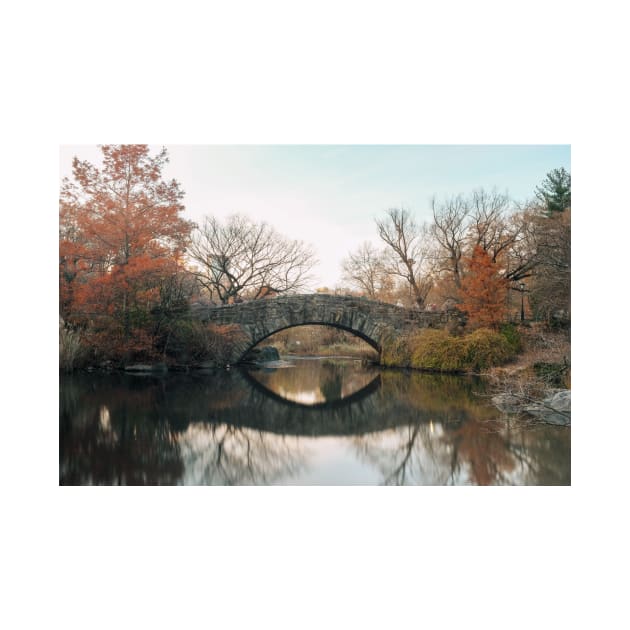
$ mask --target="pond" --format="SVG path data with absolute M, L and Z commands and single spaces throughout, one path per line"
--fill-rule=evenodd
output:
M 484 381 L 480 378 L 426 374 L 403 370 L 382 370 L 348 358 L 287 358 L 260 368 L 204 371 L 150 375 L 79 373 L 60 376 L 60 484 L 191 485 L 570 485 L 570 428 L 507 420 L 491 405 Z

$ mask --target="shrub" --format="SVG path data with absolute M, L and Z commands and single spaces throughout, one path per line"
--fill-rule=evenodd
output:
M 481 328 L 467 335 L 461 336 L 452 336 L 446 330 L 426 329 L 408 336 L 390 337 L 383 345 L 381 356 L 381 363 L 386 366 L 409 367 L 426 370 L 444 372 L 479 371 L 505 362 L 514 356 L 515 352 L 505 336 L 492 330 Z
M 392 335 L 385 338 L 382 343 L 381 356 L 381 364 L 385 366 L 394 367 L 409 367 L 411 360 L 410 347 L 408 338 L 401 336 L 396 336 Z
M 467 357 L 466 363 L 468 368 L 473 370 L 478 371 L 504 363 L 516 354 L 510 348 L 509 341 L 501 334 L 487 329 L 480 328 L 465 337 Z
M 566 380 L 570 367 L 567 362 L 559 363 L 538 362 L 533 364 L 533 368 L 535 375 L 546 383 L 551 386 L 564 386 L 567 381 Z
M 182 321 L 172 331 L 167 348 L 167 355 L 180 361 L 194 361 L 210 359 L 220 364 L 224 363 L 228 360 L 234 345 L 243 340 L 243 332 L 239 325 L 221 325 L 207 324 L 195 321 Z
M 503 324 L 500 329 L 500 334 L 505 338 L 507 342 L 511 352 L 515 354 L 520 352 L 522 349 L 522 341 L 521 336 L 517 327 L 513 324 Z
M 412 358 L 411 366 L 417 368 L 440 371 L 459 371 L 466 368 L 466 359 L 467 355 L 465 337 L 457 337 L 449 335 L 447 331 L 428 329 L 414 335 L 409 339 Z

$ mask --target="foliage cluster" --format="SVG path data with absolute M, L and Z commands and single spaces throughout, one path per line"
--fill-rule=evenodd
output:
M 510 351 L 514 354 L 521 352 L 523 345 L 522 338 L 518 328 L 513 323 L 505 323 L 500 328 L 500 333 L 507 341 Z
M 399 367 L 406 367 L 439 372 L 477 372 L 504 363 L 514 357 L 517 351 L 518 343 L 512 330 L 507 334 L 484 328 L 479 328 L 471 333 L 460 336 L 453 336 L 444 330 L 426 329 L 407 336 L 391 337 L 383 343 L 381 362 L 384 366 Z
M 569 373 L 570 373 L 570 364 L 567 362 L 558 363 L 538 362 L 532 365 L 535 376 L 552 386 L 567 386 Z
M 466 261 L 468 272 L 463 278 L 461 284 L 462 310 L 467 313 L 470 323 L 474 325 L 487 326 L 495 328 L 505 319 L 506 309 L 506 303 L 505 299 L 508 286 L 507 280 L 501 276 L 496 264 L 492 260 L 488 252 L 478 245 L 474 249 L 470 258 Z
M 187 309 L 192 287 L 182 263 L 192 224 L 181 217 L 183 192 L 175 180 L 167 181 L 162 178 L 162 171 L 168 160 L 165 150 L 152 158 L 146 145 L 103 145 L 101 149 L 104 161 L 101 168 L 75 158 L 73 162 L 73 180 L 64 179 L 60 195 L 60 243 L 59 252 L 60 306 L 61 316 L 75 329 L 82 329 L 82 336 L 94 359 L 99 358 L 118 360 L 154 359 L 162 353 L 174 323 Z

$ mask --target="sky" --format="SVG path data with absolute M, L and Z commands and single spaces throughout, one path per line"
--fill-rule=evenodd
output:
M 243 214 L 256 221 L 265 221 L 285 236 L 312 244 L 320 261 L 313 273 L 312 289 L 324 286 L 331 288 L 341 285 L 341 265 L 344 258 L 366 240 L 378 244 L 374 220 L 389 208 L 405 206 L 419 222 L 430 221 L 432 197 L 440 200 L 459 194 L 470 194 L 475 188 L 496 189 L 521 203 L 532 198 L 536 188 L 551 169 L 563 167 L 570 172 L 570 145 L 166 145 L 170 160 L 163 173 L 165 178 L 178 180 L 185 192 L 185 217 L 200 224 L 206 214 L 223 218 L 235 213 Z M 60 177 L 71 176 L 71 163 L 74 155 L 99 165 L 101 152 L 96 145 L 65 145 L 60 147 Z M 150 145 L 153 155 L 162 145 Z

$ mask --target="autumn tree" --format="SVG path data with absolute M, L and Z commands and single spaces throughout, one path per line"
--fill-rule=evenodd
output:
M 268 295 L 279 294 L 297 291 L 305 287 L 310 279 L 310 272 L 317 262 L 312 248 L 301 241 L 285 238 L 266 223 L 257 223 L 244 216 L 234 214 L 224 222 L 215 217 L 206 217 L 202 225 L 194 231 L 189 253 L 195 268 L 195 276 L 212 298 L 217 298 L 222 304 L 238 298 L 259 299 Z
M 178 182 L 163 180 L 162 171 L 168 160 L 165 148 L 152 158 L 147 145 L 102 145 L 101 149 L 103 156 L 102 168 L 76 158 L 73 162 L 73 178 L 63 180 L 60 197 L 60 291 L 63 317 L 80 322 L 94 321 L 94 332 L 100 346 L 121 355 L 130 350 L 142 351 L 151 346 L 154 333 L 151 313 L 165 295 L 165 288 L 174 276 L 181 272 L 181 262 L 192 225 L 181 217 L 183 192 Z
M 487 251 L 483 249 L 480 245 L 476 245 L 470 257 L 465 260 L 466 272 L 462 280 L 461 287 L 462 302 L 461 309 L 467 313 L 471 323 L 481 326 L 497 327 L 505 318 L 506 310 L 506 294 L 508 282 L 503 276 Z
M 378 235 L 387 247 L 384 262 L 384 269 L 386 273 L 394 278 L 402 279 L 409 287 L 413 294 L 415 302 L 418 307 L 423 308 L 428 293 L 432 285 L 432 279 L 427 269 L 428 257 L 428 233 L 426 227 L 418 224 L 407 209 L 392 208 L 387 211 L 385 218 L 376 220 L 377 230 Z

